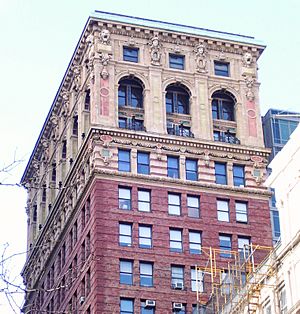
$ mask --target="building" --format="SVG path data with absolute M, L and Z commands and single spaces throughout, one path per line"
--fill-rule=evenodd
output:
M 300 113 L 292 112 L 284 110 L 276 109 L 269 109 L 266 114 L 262 117 L 262 121 L 264 136 L 265 147 L 271 148 L 270 161 L 274 158 L 277 153 L 282 149 L 289 139 L 290 136 L 297 126 L 300 120 Z
M 194 313 L 205 304 L 214 289 L 213 281 L 205 272 L 206 259 L 213 254 L 220 267 L 218 278 L 225 272 L 231 256 L 252 243 L 270 247 L 272 243 L 269 203 L 270 194 L 264 185 L 269 152 L 264 146 L 258 98 L 257 61 L 265 47 L 252 37 L 151 20 L 95 11 L 86 24 L 43 127 L 21 181 L 28 190 L 28 255 L 23 274 L 28 291 L 23 309 L 25 313 L 129 313 Z
M 296 314 L 300 314 L 300 284 L 299 280 L 300 274 L 300 232 L 298 203 L 299 205 L 300 183 L 299 176 L 300 166 L 299 162 L 300 158 L 300 146 L 299 142 L 300 130 L 300 126 L 298 126 L 283 149 L 272 161 L 270 165 L 272 172 L 266 183 L 270 186 L 276 189 L 277 200 L 276 204 L 280 212 L 281 240 L 269 254 L 267 259 L 253 271 L 247 287 L 248 292 L 241 289 L 236 295 L 230 311 L 223 313 L 243 313 L 248 310 L 249 304 L 249 290 L 253 301 L 259 303 L 258 314 L 278 314 L 283 313 Z

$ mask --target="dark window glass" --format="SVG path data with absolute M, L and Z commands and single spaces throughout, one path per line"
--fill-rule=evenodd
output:
M 73 126 L 72 133 L 74 136 L 78 136 L 78 117 L 77 115 L 73 117 Z
M 198 173 L 197 164 L 197 160 L 187 159 L 186 160 L 186 179 L 188 180 L 197 181 L 198 179 Z
M 166 90 L 166 112 L 169 113 L 189 114 L 189 100 L 190 96 L 185 87 L 184 87 L 180 85 L 175 85 L 171 84 L 173 85 L 168 86 Z
M 65 139 L 62 143 L 62 159 L 65 159 L 67 156 L 67 142 Z
M 235 120 L 234 113 L 234 109 L 235 101 L 233 97 L 227 93 L 220 91 L 216 92 L 212 95 L 213 100 L 212 101 L 212 116 L 214 120 L 218 119 L 230 121 L 234 121 Z
M 232 245 L 231 244 L 231 236 L 227 235 L 219 235 L 220 247 L 221 253 L 220 251 L 220 256 L 226 258 L 230 258 L 231 256 Z M 227 252 L 228 250 L 228 254 Z
M 177 157 L 168 156 L 167 159 L 167 163 L 168 177 L 177 178 L 179 178 L 179 158 Z
M 90 109 L 90 89 L 86 90 L 86 95 L 85 100 L 84 109 L 89 111 Z
M 243 186 L 245 185 L 245 181 L 244 166 L 237 165 L 233 165 L 233 180 L 234 186 Z
M 229 63 L 221 62 L 217 61 L 214 61 L 214 65 L 215 75 L 229 77 Z
M 153 265 L 152 263 L 140 262 L 140 285 L 143 286 L 152 287 L 153 285 Z
M 129 172 L 131 171 L 130 156 L 130 151 L 126 150 L 123 150 L 119 149 L 118 152 L 118 170 L 120 171 Z
M 136 79 L 132 78 L 125 78 L 120 80 L 119 84 L 118 93 L 118 106 L 121 107 L 128 106 L 126 107 L 142 108 L 143 106 L 143 89 L 142 84 Z
M 178 69 L 183 70 L 184 70 L 184 63 L 185 57 L 183 55 L 171 54 L 169 56 L 169 64 L 170 68 Z
M 120 282 L 121 284 L 132 285 L 133 283 L 133 262 L 131 261 L 124 260 L 120 260 Z
M 127 47 L 123 47 L 123 59 L 124 61 L 135 62 L 137 63 L 138 61 L 138 55 L 139 49 L 137 48 Z
M 216 182 L 217 184 L 221 184 L 226 185 L 227 183 L 226 165 L 225 163 L 221 163 L 215 162 L 215 174 Z
M 137 155 L 137 172 L 143 174 L 149 174 L 150 172 L 149 157 L 149 153 L 142 152 L 138 152 Z
M 120 314 L 134 314 L 134 303 L 133 299 L 121 298 L 120 301 Z

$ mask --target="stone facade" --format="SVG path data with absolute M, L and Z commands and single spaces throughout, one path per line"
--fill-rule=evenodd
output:
M 192 312 L 192 304 L 197 303 L 196 293 L 191 291 L 191 266 L 204 263 L 204 254 L 195 255 L 189 254 L 189 231 L 194 230 L 201 233 L 203 247 L 219 247 L 219 234 L 229 234 L 232 238 L 232 250 L 237 249 L 237 236 L 248 236 L 256 244 L 271 245 L 271 230 L 268 203 L 269 194 L 264 185 L 269 151 L 264 148 L 258 99 L 257 60 L 265 47 L 250 37 L 178 26 L 178 25 L 95 12 L 94 16 L 90 17 L 77 46 L 21 181 L 28 190 L 28 256 L 23 274 L 28 289 L 24 311 L 33 313 L 41 309 L 51 312 L 120 313 L 120 298 L 134 299 L 135 312 L 139 313 L 140 300 L 156 300 L 156 313 L 170 313 L 173 302 L 186 304 L 187 313 Z M 153 247 L 149 250 L 138 248 L 138 224 L 152 225 Z M 133 285 L 119 284 L 119 261 L 124 258 L 133 261 Z M 139 287 L 139 264 L 142 260 L 153 264 L 153 287 Z M 137 212 L 137 188 L 151 191 L 152 212 L 146 213 Z M 120 222 L 132 223 L 132 247 L 121 247 L 118 241 L 118 227 Z M 184 266 L 184 289 L 180 291 L 171 288 L 170 270 L 172 265 Z M 132 211 L 119 209 L 117 189 L 121 186 L 131 187 Z M 170 252 L 169 231 L 172 227 L 182 230 L 183 253 Z M 187 195 L 200 197 L 200 219 L 187 217 Z M 181 212 L 179 217 L 168 215 L 168 192 L 181 196 Z M 229 203 L 229 222 L 218 221 L 216 199 L 226 199 Z M 236 222 L 235 201 L 242 201 L 248 205 L 247 223 Z M 149 174 L 138 171 L 138 156 L 141 151 L 149 155 Z M 129 171 L 120 171 L 120 149 L 130 153 Z M 168 157 L 178 160 L 178 178 L 168 176 Z M 216 184 L 216 163 L 224 164 L 226 184 Z M 187 159 L 196 162 L 196 180 L 187 180 Z M 243 169 L 242 184 L 235 184 L 235 166 Z M 131 53 L 137 53 L 137 59 L 126 61 L 124 49 Z M 166 100 L 171 95 L 171 103 L 177 110 L 166 111 Z M 209 278 L 205 285 L 204 298 L 209 298 Z M 218 67 L 226 72 L 225 76 L 216 72 Z M 128 105 L 129 96 L 131 101 L 142 105 Z M 123 94 L 124 87 L 125 105 L 121 105 Z M 171 66 L 174 60 L 183 63 Z M 226 268 L 226 260 L 220 261 Z

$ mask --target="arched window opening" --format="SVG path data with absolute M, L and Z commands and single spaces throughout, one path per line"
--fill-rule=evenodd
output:
M 234 121 L 235 119 L 234 112 L 235 100 L 233 96 L 230 93 L 222 91 L 216 91 L 212 96 L 212 115 L 214 120 L 219 120 Z
M 183 85 L 177 84 L 173 84 L 169 86 L 168 86 L 166 90 L 166 112 L 170 114 L 174 113 L 183 114 L 188 114 L 190 113 L 189 104 L 190 95 L 187 90 Z
M 119 81 L 118 98 L 118 106 L 121 107 L 143 108 L 143 87 L 139 80 L 135 78 L 124 78 Z

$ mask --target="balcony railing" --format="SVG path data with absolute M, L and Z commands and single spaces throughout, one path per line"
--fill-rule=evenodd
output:
M 168 134 L 173 135 L 185 137 L 194 137 L 194 135 L 190 130 L 189 128 L 185 127 L 182 125 L 175 125 L 171 126 L 168 126 L 167 129 Z
M 127 129 L 129 130 L 142 131 L 146 131 L 146 129 L 143 124 L 143 121 L 134 119 L 128 119 L 125 121 L 124 119 L 123 121 L 119 120 L 119 128 Z
M 235 134 L 228 132 L 221 132 L 223 133 L 214 134 L 214 140 L 217 141 L 233 144 L 240 144 L 240 140 L 235 136 Z

